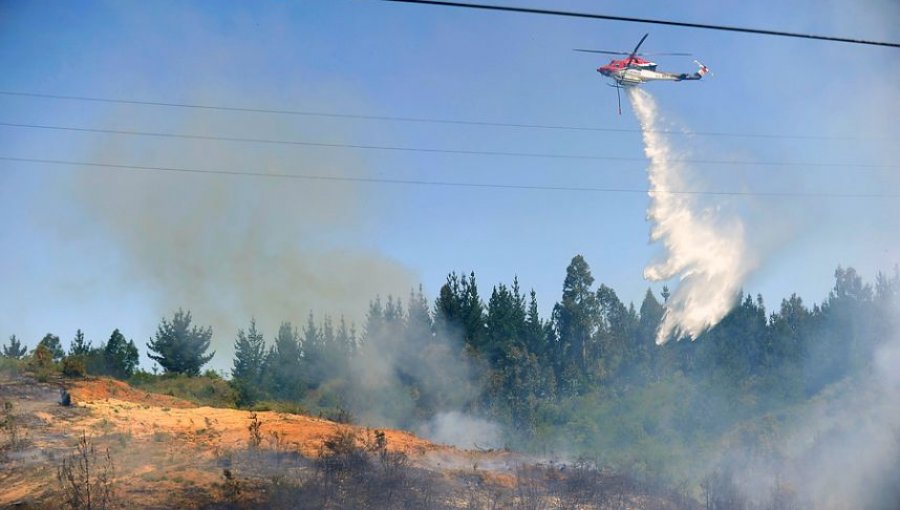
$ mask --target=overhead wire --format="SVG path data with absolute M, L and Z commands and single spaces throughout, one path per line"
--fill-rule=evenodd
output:
M 597 160 L 614 161 L 643 162 L 647 160 L 643 157 L 599 155 L 503 151 L 453 149 L 365 144 L 357 144 L 295 140 L 280 140 L 261 138 L 235 137 L 133 130 L 96 128 L 5 122 L 0 120 L 0 127 L 5 127 L 50 130 L 86 133 L 152 137 L 178 139 L 301 146 L 309 147 L 383 151 L 485 156 L 518 157 L 546 159 Z M 788 166 L 811 167 L 900 168 L 898 165 L 892 165 L 852 162 L 848 163 L 755 161 L 678 158 L 673 158 L 673 162 L 697 164 L 740 166 L 766 166 L 783 167 Z
M 900 198 L 900 193 L 843 193 L 821 192 L 774 192 L 711 190 L 683 190 L 577 186 L 559 186 L 464 182 L 452 181 L 437 181 L 414 179 L 395 179 L 387 178 L 300 174 L 281 172 L 264 172 L 244 170 L 206 169 L 81 161 L 0 156 L 0 161 L 67 166 L 75 166 L 138 171 L 147 171 L 209 175 L 220 175 L 317 181 L 350 182 L 376 184 L 410 185 L 442 187 L 521 190 L 646 194 L 706 195 L 721 196 L 801 197 L 812 198 Z
M 152 171 L 349 182 L 483 188 L 593 192 L 749 196 L 859 198 L 898 198 L 900 194 L 882 193 L 777 192 L 674 190 L 526 185 L 315 175 L 285 173 L 185 168 L 0 156 L 0 161 Z M 0 91 L 0 95 L 95 102 L 226 111 L 390 121 L 540 129 L 619 132 L 641 132 L 635 129 L 480 121 L 414 117 L 366 115 L 361 114 L 260 108 L 104 98 L 98 97 L 10 91 Z M 110 129 L 0 122 L 1 126 L 125 135 L 256 143 L 359 149 L 502 156 L 630 161 L 643 161 L 643 158 L 605 156 L 484 151 L 329 143 L 289 140 L 279 140 Z M 739 27 L 567 11 L 432 0 L 382 0 L 391 2 L 597 19 L 748 33 L 900 48 L 900 44 L 887 42 Z M 770 166 L 895 167 L 890 165 L 784 162 L 751 162 L 684 159 L 679 161 L 691 163 Z M 755 137 L 760 138 L 857 139 L 852 137 L 750 133 L 704 132 L 688 133 L 666 130 L 661 133 L 712 136 Z
M 641 133 L 640 129 L 593 126 L 580 126 L 557 124 L 528 123 L 422 117 L 375 115 L 352 113 L 245 107 L 235 106 L 140 100 L 73 95 L 53 94 L 0 90 L 0 96 L 21 97 L 129 105 L 178 108 L 215 111 L 253 113 L 346 119 L 469 126 L 498 127 L 551 130 L 623 133 Z M 823 135 L 755 133 L 704 131 L 657 130 L 653 132 L 673 135 L 746 138 L 781 139 L 836 140 L 863 140 L 868 139 L 863 137 Z
M 734 32 L 760 35 L 785 37 L 887 47 L 900 48 L 900 43 L 878 41 L 812 34 L 734 26 L 676 21 L 671 20 L 622 16 L 603 14 L 508 6 L 468 3 L 451 1 L 431 0 L 380 0 L 388 2 L 450 7 L 495 11 L 558 16 L 578 18 L 595 19 L 637 23 Z

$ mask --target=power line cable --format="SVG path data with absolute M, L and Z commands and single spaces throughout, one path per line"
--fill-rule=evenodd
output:
M 667 194 L 690 195 L 786 197 L 825 198 L 900 198 L 900 194 L 888 193 L 841 193 L 819 192 L 776 192 L 676 190 L 603 187 L 527 185 L 492 183 L 482 183 L 379 178 L 298 174 L 279 172 L 267 172 L 156 166 L 62 160 L 0 156 L 0 161 L 104 168 L 140 171 L 149 171 L 211 175 L 220 175 L 322 181 L 425 186 L 467 188 L 585 192 L 648 194 Z
M 4 122 L 0 121 L 0 126 L 5 127 L 52 130 L 85 133 L 108 134 L 194 140 L 251 143 L 327 148 L 444 154 L 484 156 L 517 157 L 548 159 L 596 160 L 615 161 L 634 161 L 645 162 L 645 158 L 637 157 L 598 155 L 475 150 L 431 148 L 398 146 L 318 142 L 295 140 L 279 140 L 259 138 L 229 137 L 206 135 L 171 133 L 133 130 L 109 129 Z M 854 162 L 848 163 L 752 161 L 677 158 L 670 161 L 682 163 L 713 165 L 782 167 L 789 166 L 845 168 L 849 167 L 862 168 L 900 168 L 898 165 L 872 164 Z
M 887 42 L 858 39 L 762 29 L 711 24 L 684 22 L 660 19 L 644 18 L 598 14 L 580 12 L 481 4 L 433 0 L 380 0 L 390 2 L 464 8 L 483 10 L 548 15 L 568 17 L 606 20 L 660 25 L 745 33 L 760 35 L 776 36 L 858 44 L 900 48 L 900 43 Z
M 456 119 L 442 119 L 438 118 L 372 115 L 349 113 L 242 107 L 222 105 L 209 105 L 171 102 L 121 99 L 86 96 L 35 93 L 16 91 L 0 91 L 0 95 L 15 97 L 26 97 L 48 99 L 145 106 L 166 107 L 216 111 L 256 113 L 329 118 L 436 124 L 471 126 L 518 128 L 532 129 L 622 133 L 641 133 L 640 129 L 618 128 L 591 126 L 579 126 L 555 124 L 520 123 Z M 864 140 L 870 138 L 848 136 L 804 135 L 730 132 L 686 132 L 675 130 L 656 130 L 652 132 L 673 135 L 723 137 L 778 139 L 836 140 Z

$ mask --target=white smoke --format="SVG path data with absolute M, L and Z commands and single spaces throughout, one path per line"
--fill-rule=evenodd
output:
M 723 218 L 718 208 L 700 203 L 697 195 L 671 192 L 689 190 L 688 169 L 670 144 L 661 127 L 655 102 L 648 92 L 632 87 L 627 91 L 641 126 L 646 155 L 650 161 L 648 172 L 650 184 L 648 218 L 652 223 L 651 241 L 662 241 L 664 252 L 662 259 L 649 264 L 643 272 L 647 280 L 660 281 L 677 277 L 681 280 L 665 304 L 665 314 L 657 334 L 657 344 L 663 344 L 674 334 L 695 337 L 704 330 L 714 325 L 730 311 L 739 295 L 742 283 L 755 264 L 745 245 L 744 226 L 738 218 Z
M 502 432 L 501 427 L 497 423 L 456 411 L 437 413 L 429 423 L 420 426 L 418 433 L 434 441 L 455 446 L 461 448 L 469 449 L 485 447 L 496 448 L 501 444 Z

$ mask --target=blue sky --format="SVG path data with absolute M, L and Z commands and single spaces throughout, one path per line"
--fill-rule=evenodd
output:
M 696 189 L 762 192 L 898 193 L 899 52 L 893 49 L 613 22 L 495 13 L 357 0 L 286 3 L 130 2 L 3 2 L 0 11 L 0 91 L 303 111 L 626 129 L 622 132 L 556 130 L 398 122 L 197 110 L 0 95 L 0 122 L 351 144 L 466 150 L 643 157 L 640 135 L 629 107 L 616 116 L 615 93 L 594 70 L 607 60 L 570 50 L 579 47 L 629 50 L 647 31 L 646 52 L 691 52 L 715 71 L 711 81 L 647 84 L 672 126 L 698 133 L 789 135 L 760 137 L 695 135 L 674 137 L 679 148 L 694 159 L 868 165 L 876 166 L 779 166 L 693 165 Z M 648 286 L 640 271 L 660 250 L 648 242 L 647 196 L 642 194 L 344 183 L 172 174 L 0 161 L 0 282 L 0 335 L 17 334 L 30 348 L 48 330 L 68 341 L 80 327 L 97 343 L 118 327 L 142 347 L 160 318 L 180 306 L 193 310 L 198 322 L 215 325 L 218 369 L 227 367 L 235 331 L 255 316 L 269 335 L 280 320 L 303 321 L 310 310 L 358 320 L 373 295 L 405 294 L 420 282 L 431 299 L 449 271 L 475 271 L 485 298 L 494 284 L 518 277 L 525 290 L 535 288 L 545 315 L 559 296 L 566 266 L 573 255 L 584 254 L 597 280 L 613 287 L 625 301 L 639 302 Z M 166 139 L 0 127 L 0 156 L 374 178 L 598 188 L 646 188 L 645 162 L 422 153 Z M 900 262 L 900 208 L 896 199 L 752 197 L 711 198 L 710 205 L 743 221 L 760 262 L 744 288 L 763 295 L 771 308 L 793 291 L 812 303 L 826 297 L 836 265 L 853 265 L 867 278 Z M 900 41 L 900 7 L 891 1 L 709 2 L 521 1 L 495 3 Z M 691 58 L 657 57 L 661 69 L 693 72 Z

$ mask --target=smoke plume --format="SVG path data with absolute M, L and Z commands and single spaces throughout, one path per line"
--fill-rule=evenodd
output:
M 494 448 L 501 446 L 502 428 L 496 423 L 457 411 L 440 412 L 432 418 L 430 422 L 419 429 L 419 433 L 437 442 L 448 444 L 467 449 L 486 447 Z
M 469 413 L 483 390 L 484 368 L 465 354 L 462 335 L 455 331 L 443 331 L 437 334 L 417 332 L 395 327 L 388 327 L 381 331 L 367 331 L 365 341 L 360 346 L 361 351 L 351 359 L 347 374 L 336 375 L 348 383 L 347 404 L 353 413 L 364 423 L 411 430 L 433 441 L 469 448 L 479 445 L 499 445 L 501 429 L 499 425 Z
M 179 306 L 192 311 L 197 324 L 213 326 L 214 368 L 229 367 L 235 332 L 254 316 L 263 330 L 272 331 L 282 321 L 298 322 L 309 313 L 347 316 L 348 322 L 359 322 L 372 295 L 407 293 L 415 278 L 404 266 L 385 256 L 365 241 L 370 219 L 378 214 L 377 190 L 356 184 L 254 177 L 113 169 L 86 169 L 72 174 L 67 194 L 83 206 L 85 224 L 94 226 L 113 247 L 111 259 L 119 261 L 107 270 L 118 278 L 121 288 L 151 296 L 152 317 L 170 316 Z M 118 138 L 91 146 L 89 159 L 146 166 L 343 176 L 360 176 L 368 168 L 356 155 L 247 144 Z M 243 118 L 239 124 L 195 113 L 170 117 L 168 131 L 219 135 L 227 130 L 261 139 L 291 139 L 316 136 L 316 131 L 289 119 Z M 128 123 L 128 112 L 114 112 L 109 123 Z
M 677 277 L 681 280 L 667 301 L 665 314 L 657 334 L 657 343 L 662 344 L 673 335 L 687 335 L 694 337 L 723 318 L 733 306 L 746 276 L 755 265 L 746 248 L 743 225 L 738 218 L 722 218 L 716 208 L 700 203 L 696 195 L 672 192 L 690 190 L 688 170 L 663 132 L 655 102 L 648 92 L 632 87 L 627 91 L 641 126 L 646 155 L 651 162 L 648 171 L 651 202 L 648 211 L 648 219 L 652 222 L 651 241 L 662 242 L 664 252 L 663 257 L 645 267 L 644 278 L 653 281 L 662 281 Z

